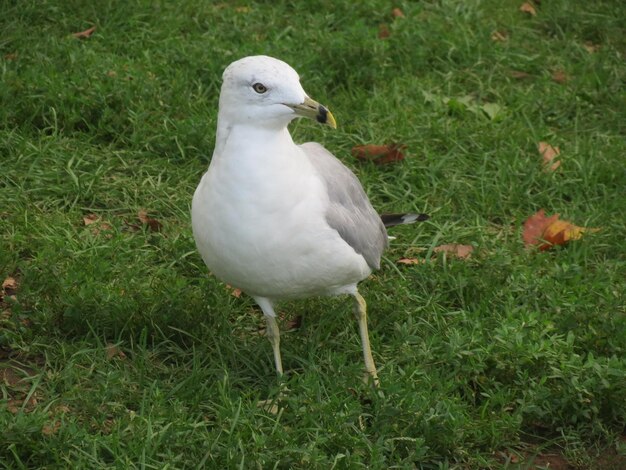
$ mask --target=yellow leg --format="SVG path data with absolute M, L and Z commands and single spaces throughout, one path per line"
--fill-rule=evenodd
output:
M 379 381 L 375 364 L 372 356 L 368 333 L 367 320 L 367 308 L 365 299 L 357 292 L 354 295 L 356 302 L 354 311 L 358 321 L 363 351 L 365 366 L 367 372 L 374 385 L 377 387 L 379 386 Z
M 280 333 L 278 325 L 274 316 L 265 315 L 267 326 L 266 334 L 272 346 L 276 368 L 278 375 L 281 376 L 283 375 L 283 371 L 282 362 L 280 351 Z

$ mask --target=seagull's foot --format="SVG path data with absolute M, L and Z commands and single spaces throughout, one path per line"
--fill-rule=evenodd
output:
M 380 388 L 380 381 L 377 375 L 377 374 L 366 371 L 363 376 L 363 382 L 367 385 L 371 385 L 376 389 Z

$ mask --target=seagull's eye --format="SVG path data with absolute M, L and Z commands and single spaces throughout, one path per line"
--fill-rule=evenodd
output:
M 261 83 L 256 83 L 252 85 L 252 87 L 256 93 L 263 94 L 269 89 L 266 86 Z

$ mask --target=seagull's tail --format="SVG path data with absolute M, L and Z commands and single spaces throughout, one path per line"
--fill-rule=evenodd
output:
M 403 213 L 405 214 L 381 214 L 380 216 L 382 220 L 385 227 L 390 227 L 398 225 L 407 224 L 424 221 L 429 219 L 429 215 L 425 214 Z

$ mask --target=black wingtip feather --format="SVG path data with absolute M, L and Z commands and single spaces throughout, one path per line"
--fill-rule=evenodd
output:
M 404 214 L 384 214 L 380 215 L 381 219 L 386 227 L 390 227 L 398 225 L 407 224 L 424 221 L 429 219 L 429 216 L 426 214 L 402 213 Z

